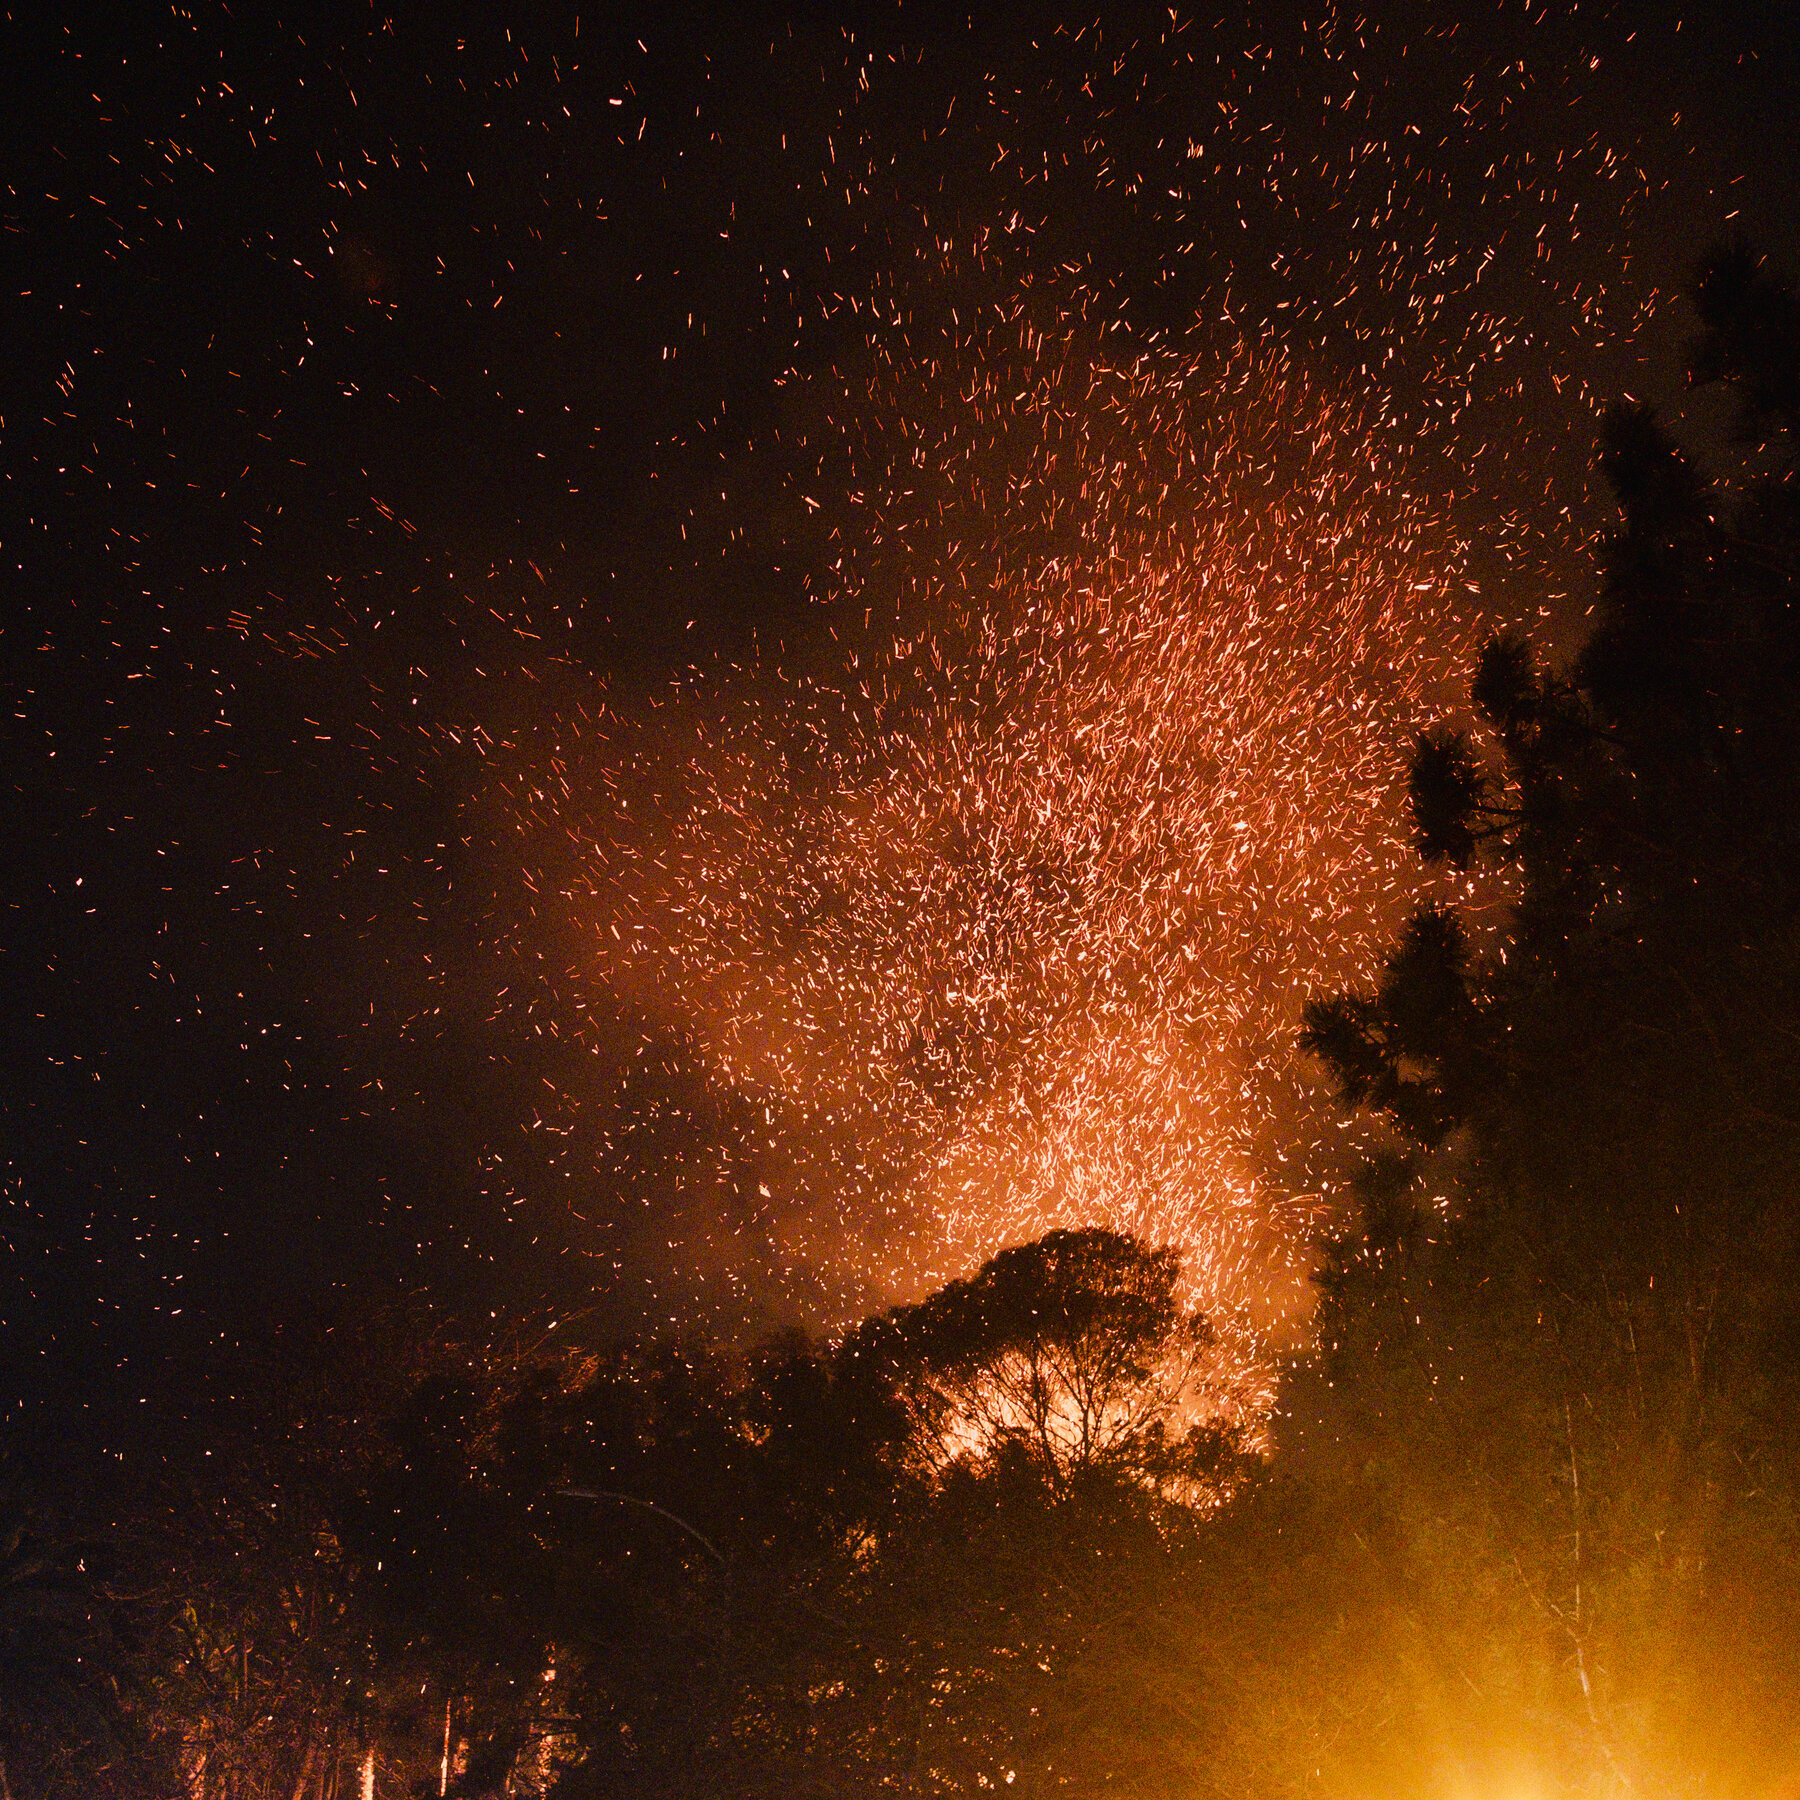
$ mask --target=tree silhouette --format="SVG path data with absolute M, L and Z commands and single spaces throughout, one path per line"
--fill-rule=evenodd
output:
M 1730 250 L 1709 256 L 1699 276 L 1695 378 L 1731 381 L 1750 458 L 1734 486 L 1703 475 L 1639 405 L 1608 415 L 1601 460 L 1621 513 L 1605 549 L 1597 627 L 1567 671 L 1546 668 L 1517 636 L 1489 645 L 1472 688 L 1478 731 L 1424 737 L 1413 758 L 1412 799 L 1423 857 L 1502 870 L 1516 894 L 1502 930 L 1477 948 L 1454 914 L 1426 910 L 1410 922 L 1375 988 L 1309 1004 L 1302 1042 L 1328 1066 L 1346 1103 L 1376 1111 L 1397 1129 L 1396 1148 L 1364 1176 L 1360 1220 L 1330 1247 L 1322 1274 L 1324 1363 L 1290 1384 L 1288 1435 L 1320 1473 L 1370 1495 L 1408 1649 L 1369 1678 L 1369 1710 L 1388 1716 L 1388 1752 L 1434 1740 L 1476 1756 L 1529 1728 L 1553 1777 L 1634 1788 L 1681 1779 L 1753 1786 L 1773 1779 L 1800 1717 L 1777 1672 L 1800 1654 L 1786 1525 L 1800 1496 L 1797 1255 L 1800 1243 L 1800 547 L 1795 401 L 1800 309 L 1764 262 Z M 1748 1700 L 1726 1739 L 1711 1710 L 1721 1671 Z M 1443 1706 L 1458 1681 L 1486 1698 Z
M 1036 1241 L 1001 1251 L 972 1276 L 864 1327 L 846 1348 L 852 1357 L 870 1356 L 891 1368 L 914 1419 L 918 1443 L 929 1459 L 944 1465 L 962 1457 L 992 1462 L 1009 1455 L 1027 1459 L 1055 1493 L 1067 1493 L 1097 1474 L 1125 1478 L 1157 1490 L 1228 1482 L 1236 1448 L 1232 1433 L 1207 1418 L 1214 1334 L 1205 1318 L 1182 1304 L 1180 1255 L 1105 1229 L 1055 1230 Z

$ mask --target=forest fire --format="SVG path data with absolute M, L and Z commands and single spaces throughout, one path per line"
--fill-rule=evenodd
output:
M 1800 304 L 1793 285 L 1793 34 L 1738 9 L 1286 3 L 1215 14 L 1121 3 L 1054 18 L 876 2 L 827 21 L 785 10 L 155 11 L 9 22 L 6 64 L 23 72 L 6 209 L 17 404 L 5 412 L 9 870 L 0 1252 L 0 1800 L 942 1800 L 983 1794 L 1181 1800 L 1765 1800 L 1791 1782 L 1799 1665 L 1800 1253 Z

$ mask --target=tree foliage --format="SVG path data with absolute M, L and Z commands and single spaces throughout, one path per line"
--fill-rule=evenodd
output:
M 1411 921 L 1375 989 L 1310 1004 L 1304 1034 L 1350 1104 L 1379 1112 L 1396 1130 L 1396 1150 L 1365 1176 L 1361 1222 L 1333 1246 L 1323 1272 L 1325 1363 L 1293 1383 L 1290 1438 L 1315 1467 L 1376 1497 L 1393 1575 L 1409 1592 L 1407 1639 L 1468 1690 L 1454 1710 L 1418 1669 L 1364 1670 L 1388 1754 L 1435 1740 L 1491 1764 L 1505 1742 L 1529 1741 L 1540 1779 L 1646 1790 L 1773 1780 L 1800 1719 L 1780 1672 L 1800 1656 L 1795 1351 L 1800 1321 L 1792 1274 L 1800 1216 L 1800 487 L 1795 478 L 1795 300 L 1757 258 L 1730 250 L 1702 267 L 1695 375 L 1734 383 L 1749 460 L 1735 488 L 1708 479 L 1638 405 L 1608 416 L 1602 458 L 1621 516 L 1604 552 L 1597 628 L 1566 672 L 1546 668 L 1517 636 L 1490 644 L 1472 687 L 1479 732 L 1421 739 L 1411 789 L 1423 857 L 1502 870 L 1515 895 L 1503 930 L 1477 943 L 1450 913 L 1429 910 Z M 1722 1732 L 1713 1700 L 1724 1671 L 1746 1705 Z
M 1127 1479 L 1155 1491 L 1228 1482 L 1234 1441 L 1213 1422 L 1207 1387 L 1214 1333 L 1203 1316 L 1183 1308 L 1179 1255 L 1106 1229 L 1056 1230 L 1033 1242 L 1001 1251 L 969 1279 L 953 1282 L 921 1304 L 893 1312 L 856 1333 L 847 1353 L 886 1364 L 906 1402 L 918 1446 L 936 1467 L 963 1457 L 990 1464 L 1009 1456 L 1027 1461 L 1052 1492 L 1063 1494 L 1098 1475 Z

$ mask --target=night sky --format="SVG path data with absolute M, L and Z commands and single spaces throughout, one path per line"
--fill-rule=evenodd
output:
M 600 1332 L 838 1322 L 1055 1223 L 1122 1222 L 1187 1249 L 1200 1293 L 1257 1341 L 1290 1316 L 1347 1141 L 1291 1040 L 1306 994 L 1360 972 L 1419 887 L 1396 802 L 1411 733 L 1454 701 L 1481 633 L 1523 621 L 1569 644 L 1590 600 L 1597 412 L 1624 391 L 1681 412 L 1682 283 L 1706 243 L 1735 230 L 1793 260 L 1795 61 L 1777 8 L 1423 4 L 969 16 L 899 4 L 797 20 L 770 10 L 201 7 L 6 25 L 6 915 L 0 1317 L 16 1400 L 142 1373 L 265 1327 L 405 1301 L 468 1317 L 523 1307 Z

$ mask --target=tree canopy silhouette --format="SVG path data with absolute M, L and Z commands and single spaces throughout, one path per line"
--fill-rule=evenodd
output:
M 1510 886 L 1501 927 L 1473 929 L 1442 908 L 1412 918 L 1373 989 L 1310 1003 L 1302 1041 L 1331 1071 L 1344 1102 L 1384 1117 L 1396 1139 L 1360 1182 L 1361 1216 L 1330 1248 L 1322 1271 L 1324 1362 L 1291 1382 L 1288 1441 L 1376 1499 L 1388 1572 L 1406 1594 L 1413 1674 L 1369 1672 L 1369 1706 L 1396 1721 L 1388 1737 L 1485 1756 L 1529 1728 L 1553 1777 L 1648 1789 L 1687 1779 L 1752 1786 L 1775 1779 L 1800 1716 L 1779 1672 L 1800 1656 L 1790 1522 L 1800 1495 L 1800 1298 L 1792 1278 L 1800 1239 L 1800 439 L 1800 307 L 1766 262 L 1743 250 L 1718 251 L 1699 270 L 1694 378 L 1732 384 L 1745 463 L 1730 482 L 1706 475 L 1638 404 L 1608 414 L 1601 457 L 1620 518 L 1604 547 L 1597 627 L 1567 669 L 1548 668 L 1516 634 L 1488 645 L 1471 688 L 1477 728 L 1421 738 L 1410 789 L 1420 852 Z M 1724 1672 L 1750 1703 L 1725 1740 L 1713 1704 Z
M 1205 1318 L 1182 1303 L 1180 1255 L 1124 1234 L 1096 1227 L 1055 1230 L 1033 1242 L 1002 1250 L 970 1277 L 863 1327 L 846 1348 L 851 1358 L 874 1357 L 891 1368 L 913 1415 L 923 1449 L 936 1460 L 1022 1458 L 1059 1494 L 1093 1475 L 1111 1474 L 1155 1489 L 1225 1481 L 1236 1441 L 1207 1415 L 1214 1332 Z

